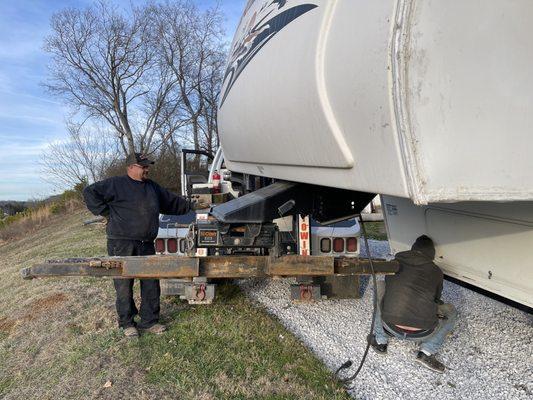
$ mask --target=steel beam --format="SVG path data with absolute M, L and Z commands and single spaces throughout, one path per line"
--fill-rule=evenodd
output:
M 122 276 L 126 277 L 147 278 L 186 278 L 199 276 L 199 262 L 200 258 L 192 257 L 162 256 L 138 256 L 134 257 L 125 257 L 122 268 Z
M 154 256 L 120 257 L 109 257 L 89 259 L 79 259 L 57 260 L 36 265 L 23 269 L 21 273 L 24 279 L 43 277 L 66 276 L 86 276 L 123 278 L 192 278 L 196 277 L 217 278 L 242 278 L 276 276 L 308 276 L 355 275 L 370 274 L 370 266 L 368 260 L 356 258 L 340 258 L 316 256 L 298 256 L 294 255 L 275 258 L 267 256 L 227 256 L 187 257 L 172 255 L 154 255 Z M 373 260 L 375 272 L 383 274 L 394 273 L 398 271 L 399 266 L 396 261 L 377 260 Z

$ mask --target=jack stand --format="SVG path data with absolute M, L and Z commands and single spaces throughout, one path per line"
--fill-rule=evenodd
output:
M 313 277 L 304 276 L 306 277 L 300 276 L 296 278 L 297 283 L 291 285 L 290 292 L 291 300 L 298 302 L 310 302 L 317 301 L 322 299 L 320 285 L 313 283 Z

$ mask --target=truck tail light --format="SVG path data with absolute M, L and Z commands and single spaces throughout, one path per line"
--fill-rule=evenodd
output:
M 213 189 L 213 193 L 220 193 L 221 191 L 221 186 L 220 181 L 221 183 L 221 177 L 218 171 L 214 171 L 213 175 L 212 176 Z
M 174 238 L 169 238 L 171 239 L 167 239 L 167 251 L 170 253 L 176 253 L 177 251 L 177 240 Z
M 333 243 L 333 248 L 334 252 L 341 253 L 339 252 L 344 252 L 344 239 L 342 238 L 334 238 Z
M 351 237 L 346 239 L 346 248 L 348 252 L 356 252 L 357 250 L 357 238 L 355 237 Z
M 179 249 L 180 253 L 185 253 L 185 239 L 180 239 L 179 242 Z
M 320 242 L 320 251 L 323 253 L 327 253 L 331 252 L 331 240 L 328 238 L 322 238 Z
M 155 242 L 155 249 L 157 253 L 161 253 L 165 251 L 165 244 L 163 239 L 156 239 Z

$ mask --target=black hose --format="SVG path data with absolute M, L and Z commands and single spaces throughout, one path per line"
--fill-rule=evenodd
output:
M 368 243 L 367 234 L 361 214 L 359 214 L 359 219 L 364 239 L 367 256 L 370 266 L 373 282 L 373 310 L 369 336 L 373 335 L 375 322 L 375 313 L 378 306 L 378 299 L 376 277 Z M 339 378 L 338 374 L 343 370 L 351 367 L 353 363 L 351 360 L 348 360 L 337 369 L 334 375 L 337 379 L 339 381 L 345 385 L 347 389 L 352 389 L 353 387 L 346 386 L 355 380 L 362 368 L 366 359 L 370 346 L 370 340 L 367 340 L 367 345 L 357 370 L 350 376 L 345 378 Z

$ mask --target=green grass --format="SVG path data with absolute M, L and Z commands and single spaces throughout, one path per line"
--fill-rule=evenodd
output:
M 3 377 L 5 378 L 0 378 L 0 398 L 1 398 L 3 394 L 7 393 L 13 383 L 13 379 L 9 377 Z
M 111 281 L 97 278 L 59 278 L 25 281 L 19 277 L 20 268 L 51 258 L 105 255 L 105 235 L 100 225 L 83 227 L 80 222 L 89 216 L 83 211 L 73 215 L 54 218 L 49 225 L 17 241 L 0 245 L 0 345 L 0 399 L 36 398 L 71 399 L 110 398 L 153 399 L 349 399 L 344 390 L 330 379 L 330 373 L 323 364 L 274 318 L 248 300 L 236 285 L 218 286 L 217 300 L 210 306 L 192 306 L 173 298 L 162 298 L 162 319 L 170 328 L 163 336 L 144 335 L 138 340 L 126 340 L 117 327 L 114 306 L 114 292 Z M 103 387 L 107 381 L 111 381 L 111 387 Z
M 384 222 L 380 221 L 378 222 L 365 222 L 365 224 L 364 225 L 369 239 L 382 240 L 387 240 L 387 235 L 385 226 Z
M 122 356 L 126 359 L 142 354 L 142 363 L 148 366 L 147 380 L 152 383 L 174 386 L 177 391 L 186 392 L 198 387 L 206 388 L 216 398 L 296 398 L 306 393 L 311 398 L 330 398 L 338 388 L 331 383 L 328 371 L 291 335 L 263 311 L 255 309 L 234 286 L 229 285 L 222 288 L 218 302 L 211 306 L 188 307 L 169 316 L 174 322 L 166 336 L 143 336 L 140 341 L 124 349 Z M 131 352 L 132 347 L 137 351 Z

